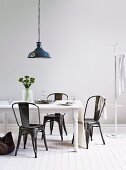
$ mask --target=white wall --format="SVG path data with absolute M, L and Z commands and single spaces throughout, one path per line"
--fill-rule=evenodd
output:
M 41 40 L 43 45 L 43 49 L 49 52 L 52 58 L 50 59 L 27 59 L 28 53 L 34 50 L 36 46 L 37 36 L 37 0 L 0 0 L 0 80 L 0 99 L 2 100 L 10 98 L 17 99 L 21 98 L 21 94 L 23 87 L 18 81 L 19 78 L 25 75 L 29 75 L 36 78 L 36 82 L 32 87 L 36 99 L 40 98 L 44 90 L 47 94 L 58 91 L 68 93 L 66 94 L 76 96 L 76 98 L 81 99 L 84 104 L 88 97 L 94 94 L 100 94 L 106 96 L 108 103 L 108 120 L 102 122 L 107 123 L 112 123 L 114 119 L 114 107 L 109 105 L 114 102 L 114 63 L 113 48 L 107 44 L 113 44 L 118 41 L 119 45 L 117 50 L 119 55 L 126 52 L 126 38 L 125 34 L 126 30 L 126 12 L 125 8 L 126 4 L 126 0 L 41 0 Z M 125 113 L 126 107 L 124 107 L 118 109 L 119 123 L 126 123 Z M 124 95 L 118 98 L 118 102 L 125 104 L 126 98 L 126 93 Z

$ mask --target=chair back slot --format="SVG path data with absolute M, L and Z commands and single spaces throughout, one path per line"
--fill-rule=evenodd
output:
M 61 100 L 65 99 L 68 100 L 68 95 L 67 95 L 64 93 L 53 93 L 49 95 L 48 94 L 47 99 L 52 98 L 54 99 L 52 100 Z

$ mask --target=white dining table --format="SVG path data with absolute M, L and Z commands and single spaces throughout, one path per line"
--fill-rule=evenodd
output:
M 69 101 L 59 100 L 49 104 L 36 104 L 39 106 L 41 115 L 42 114 L 45 113 L 49 113 L 49 112 L 53 113 L 57 112 L 64 113 L 72 113 L 73 121 L 73 125 L 74 143 L 74 150 L 77 151 L 79 146 L 85 148 L 86 148 L 85 132 L 84 129 L 84 118 L 83 120 L 84 113 L 83 111 L 84 109 L 82 104 L 81 101 L 78 100 L 74 101 Z M 0 101 L 0 113 L 4 114 L 3 115 L 3 123 L 4 133 L 6 133 L 8 128 L 8 118 L 9 114 L 7 113 L 7 109 L 11 109 L 14 102 L 18 102 L 19 101 L 14 101 L 11 103 L 10 103 L 7 101 Z M 65 105 L 66 102 L 71 102 L 73 103 L 69 105 Z

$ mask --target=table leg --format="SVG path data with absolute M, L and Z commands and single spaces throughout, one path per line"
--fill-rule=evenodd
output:
M 7 113 L 3 113 L 3 131 L 5 135 L 7 132 L 7 127 L 8 121 L 8 117 Z
M 73 119 L 74 123 L 74 150 L 77 151 L 78 149 L 78 109 L 75 109 L 74 112 L 74 121 Z

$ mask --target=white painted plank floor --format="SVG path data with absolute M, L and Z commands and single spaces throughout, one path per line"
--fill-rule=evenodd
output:
M 110 138 L 105 135 L 107 134 L 104 134 L 104 136 L 106 144 L 102 146 L 102 141 L 100 135 L 98 134 L 94 134 L 93 139 L 93 141 L 90 141 L 89 145 L 89 149 L 85 149 L 79 148 L 78 152 L 74 152 L 73 145 L 71 144 L 72 134 L 67 135 L 69 136 L 64 136 L 64 141 L 61 141 L 60 138 L 59 134 L 56 134 L 52 135 L 47 135 L 47 139 L 49 151 L 46 151 L 43 142 L 43 140 L 41 140 L 41 136 L 42 135 L 38 136 L 38 145 L 37 158 L 34 158 L 34 153 L 32 148 L 31 139 L 29 138 L 28 140 L 26 149 L 23 149 L 23 143 L 22 141 L 17 155 L 18 156 L 14 156 L 14 152 L 8 155 L 1 155 L 0 158 L 0 170 L 126 170 L 126 135 L 122 134 L 121 137 L 117 138 Z M 16 144 L 16 140 L 17 136 L 14 136 L 15 142 Z

